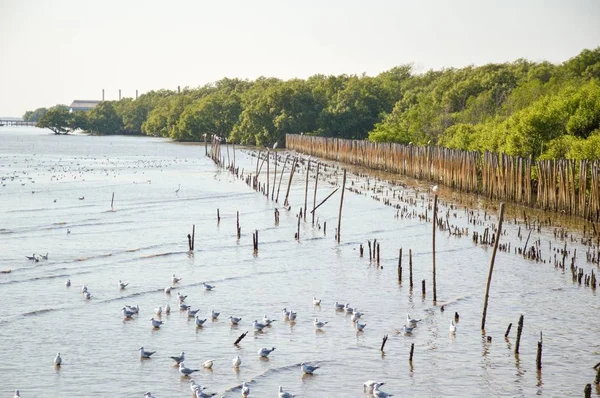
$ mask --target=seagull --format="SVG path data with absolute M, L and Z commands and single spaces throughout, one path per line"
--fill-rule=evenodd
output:
M 21 398 L 19 390 L 15 390 L 15 393 L 13 398 Z
M 205 323 L 207 319 L 205 318 L 206 319 L 201 319 L 197 316 L 196 315 L 195 322 L 198 327 L 202 327 L 204 323 Z
M 317 299 L 316 297 L 313 297 L 313 305 L 315 306 L 319 306 L 321 303 L 321 299 Z
M 125 283 L 120 280 L 119 281 L 119 285 L 120 289 L 125 289 L 128 285 L 130 283 Z
M 276 319 L 271 319 L 265 314 L 263 317 L 263 322 L 266 326 L 270 326 L 272 322 L 276 321 L 274 320 Z
M 153 327 L 157 329 L 163 324 L 163 321 L 157 320 L 156 320 L 153 318 L 151 318 L 152 324 Z
M 213 289 L 216 286 L 205 283 L 207 282 L 202 282 L 203 287 L 204 285 L 205 290 L 209 291 Z
M 286 392 L 283 391 L 283 387 L 281 386 L 279 386 L 279 398 L 291 398 L 296 397 L 293 394 Z
M 230 316 L 229 318 L 232 325 L 238 325 L 239 323 L 242 319 L 241 317 Z
M 322 322 L 317 320 L 319 319 L 315 318 L 314 323 L 314 325 L 316 329 L 320 329 L 324 327 L 328 322 Z
M 351 313 L 355 310 L 353 308 L 349 306 L 349 303 L 346 303 L 344 307 L 344 311 L 347 313 Z
M 144 398 L 155 398 L 152 394 L 152 393 L 148 391 L 148 393 L 147 391 L 144 395 Z
M 40 257 L 45 260 L 48 260 L 48 253 L 46 253 L 46 255 L 41 254 Z
M 275 142 L 272 148 L 275 149 L 277 148 L 278 144 L 278 142 Z
M 271 352 L 272 352 L 277 348 L 273 347 L 271 349 L 267 348 L 261 348 L 258 352 L 259 356 L 265 358 L 267 358 Z
M 203 367 L 207 369 L 212 369 L 214 361 L 213 359 L 209 360 L 208 360 L 203 363 Z
M 309 364 L 305 362 L 304 361 L 301 365 L 302 372 L 305 374 L 313 374 L 314 371 L 320 368 L 319 366 L 314 366 Z
M 128 308 L 124 307 L 123 306 L 122 311 L 123 317 L 126 319 L 131 319 L 134 314 L 134 313 L 126 309 Z
M 285 307 L 284 309 L 283 307 L 282 314 L 284 318 L 285 319 L 289 319 L 290 314 L 290 310 L 289 312 Z M 266 319 L 266 314 L 265 317 Z
M 363 331 L 363 330 L 366 325 L 366 323 L 360 324 L 362 323 L 357 322 L 356 325 L 357 330 L 359 331 Z
M 139 305 L 136 305 L 135 307 L 127 305 L 126 304 L 127 309 L 131 312 L 135 314 L 138 314 L 139 312 Z
M 409 326 L 404 325 L 403 328 L 403 333 L 406 334 L 411 334 L 414 328 Z
M 213 310 L 215 309 L 211 310 L 211 317 L 214 321 L 215 320 L 219 317 L 220 313 L 221 312 L 217 312 Z
M 206 387 L 196 384 L 197 383 L 193 380 L 190 380 L 190 388 L 192 392 L 193 393 L 195 394 L 197 390 L 202 390 L 206 389 Z
M 172 287 L 167 287 L 164 289 L 164 293 L 168 294 L 172 293 L 171 292 Z
M 432 188 L 432 190 L 434 193 L 438 191 L 438 185 L 434 185 Z
M 66 284 L 65 282 L 66 287 L 70 287 L 71 286 L 71 282 L 70 279 L 67 279 Z
M 35 252 L 32 256 L 24 256 L 28 259 L 32 261 L 37 261 L 35 262 L 39 261 L 37 257 L 35 256 Z
M 179 356 L 170 356 L 170 358 L 176 362 L 178 364 L 182 363 L 185 359 L 185 353 L 182 351 Z
M 373 389 L 375 385 L 379 384 L 380 386 L 386 384 L 382 382 L 381 383 L 374 380 L 368 380 L 364 383 L 363 384 L 363 391 L 366 392 L 372 392 Z
M 250 393 L 250 389 L 246 382 L 243 382 L 241 392 L 243 397 L 247 397 Z
M 337 302 L 336 300 L 334 305 L 336 310 L 342 310 L 346 307 L 344 306 L 346 305 L 338 303 L 338 300 Z
M 179 309 L 182 311 L 186 311 L 190 308 L 192 307 L 185 304 L 186 303 L 181 302 L 179 305 Z
M 84 294 L 85 299 L 89 299 L 87 300 L 91 299 L 92 296 L 90 292 L 86 291 Z
M 155 309 L 155 311 L 156 315 L 160 316 L 162 313 L 162 308 L 160 305 L 159 307 Z
M 177 295 L 177 296 L 179 303 L 183 303 L 187 297 L 187 295 L 185 295 L 185 296 L 178 292 Z
M 417 323 L 421 321 L 421 319 L 415 319 L 410 317 L 408 313 L 407 316 L 407 324 L 414 327 L 415 326 L 417 326 Z
M 241 359 L 238 355 L 233 358 L 232 363 L 234 368 L 239 368 L 239 367 L 241 364 Z
M 67 234 L 70 234 L 71 232 L 71 230 L 69 229 L 67 229 Z
M 363 314 L 362 312 L 358 311 L 359 310 L 355 307 L 353 312 L 353 316 L 356 316 L 357 318 L 361 318 Z
M 291 321 L 295 321 L 296 317 L 297 317 L 297 313 L 293 311 L 290 310 L 289 316 L 289 320 Z
M 393 394 L 389 394 L 383 391 L 379 390 L 379 387 L 383 384 L 381 383 L 377 383 L 374 385 L 373 392 L 373 396 L 377 398 L 385 398 L 393 396 Z
M 196 398 L 209 398 L 214 396 L 218 394 L 216 393 L 207 393 L 201 390 L 196 390 L 195 395 Z
M 183 278 L 177 278 L 175 274 L 172 274 L 172 283 L 177 283 Z
M 87 293 L 88 288 L 87 285 L 83 285 L 81 289 L 81 293 L 84 294 L 86 291 Z
M 199 371 L 199 369 L 192 369 L 185 367 L 183 362 L 179 362 L 179 371 L 182 375 L 187 376 L 188 376 L 195 372 Z
M 83 196 L 79 197 L 79 200 L 84 200 L 85 198 L 86 197 Z
M 140 347 L 139 351 L 140 357 L 140 358 L 144 358 L 148 359 L 149 358 L 156 352 L 154 351 L 145 351 L 143 347 Z
M 195 310 L 192 310 L 191 307 L 188 307 L 187 310 L 188 317 L 192 318 L 196 316 L 196 315 L 199 311 L 199 309 Z
M 61 359 L 60 353 L 57 353 L 57 354 L 54 360 L 54 364 L 58 366 L 60 366 L 62 362 L 62 357 Z
M 165 314 L 170 314 L 171 310 L 170 305 L 167 303 L 164 309 Z
M 267 325 L 260 323 L 256 320 L 254 320 L 253 324 L 253 328 L 257 331 L 262 331 Z
M 457 328 L 455 324 L 454 320 L 451 320 L 451 323 L 449 327 L 449 332 L 452 333 L 456 333 Z

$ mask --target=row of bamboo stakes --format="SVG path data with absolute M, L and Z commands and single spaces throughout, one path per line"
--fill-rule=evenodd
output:
M 498 153 L 455 150 L 441 147 L 405 145 L 393 143 L 379 143 L 367 141 L 288 134 L 286 138 L 286 148 L 335 161 L 398 173 L 414 178 L 428 180 L 445 185 L 455 190 L 483 195 L 491 199 L 508 201 L 580 217 L 596 222 L 600 222 L 600 160 L 536 160 Z

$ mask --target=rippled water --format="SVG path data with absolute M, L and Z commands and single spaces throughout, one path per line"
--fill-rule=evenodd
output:
M 215 359 L 213 371 L 201 369 L 193 379 L 225 397 L 240 396 L 237 386 L 248 380 L 254 397 L 277 396 L 278 385 L 302 397 L 362 397 L 362 383 L 369 378 L 386 381 L 384 390 L 399 396 L 578 396 L 595 375 L 592 365 L 600 361 L 600 307 L 597 293 L 572 282 L 570 272 L 501 252 L 497 256 L 487 320 L 487 334 L 494 338 L 489 344 L 480 332 L 482 302 L 492 248 L 474 245 L 469 237 L 453 237 L 437 232 L 438 302 L 447 303 L 443 312 L 431 302 L 431 222 L 394 217 L 397 211 L 368 196 L 345 192 L 341 245 L 335 242 L 339 193 L 317 211 L 320 225 L 327 222 L 327 233 L 302 221 L 300 241 L 295 241 L 296 213 L 304 201 L 304 170 L 295 176 L 290 195 L 292 211 L 281 210 L 280 224 L 275 226 L 273 213 L 277 205 L 213 164 L 204 154 L 203 145 L 185 145 L 147 137 L 54 136 L 42 130 L 4 127 L 0 131 L 0 177 L 5 177 L 0 188 L 0 270 L 13 270 L 0 275 L 0 342 L 0 396 L 10 396 L 17 387 L 24 397 L 140 397 L 149 390 L 157 397 L 190 396 L 189 385 L 168 357 L 185 350 L 187 367 L 200 368 L 204 360 Z M 177 290 L 188 296 L 187 302 L 207 318 L 212 308 L 221 312 L 221 317 L 200 329 L 176 308 L 176 296 L 163 293 L 173 273 L 183 278 Z M 357 334 L 348 315 L 334 310 L 334 300 L 357 306 L 364 313 L 365 331 Z M 361 259 L 357 247 L 371 239 L 381 243 L 381 268 L 369 263 L 367 248 Z M 330 167 L 319 182 L 318 201 L 324 198 L 342 178 Z M 174 308 L 159 331 L 151 329 L 154 308 L 168 303 Z M 424 320 L 410 337 L 399 333 L 407 313 Z M 258 335 L 252 331 L 251 322 L 266 314 L 278 321 Z M 526 315 L 519 358 L 513 354 L 518 316 Z M 238 149 L 235 158 L 242 169 L 254 171 L 256 160 Z M 535 359 L 540 330 L 544 335 L 543 371 L 536 372 Z M 125 322 L 119 310 L 126 304 L 140 306 L 140 316 Z M 309 360 L 322 366 L 313 376 L 302 376 L 298 364 Z M 411 292 L 408 286 L 408 248 L 413 250 L 415 289 Z M 542 240 L 543 258 L 549 259 L 548 244 L 551 228 L 531 235 Z M 507 221 L 503 242 L 522 242 L 516 238 L 517 226 Z M 398 248 L 404 249 L 404 283 L 397 283 Z M 291 324 L 280 317 L 283 306 L 298 312 L 298 320 Z M 196 224 L 196 251 L 188 254 L 186 236 L 192 229 Z M 450 217 L 454 225 L 468 227 L 463 208 Z M 578 264 L 588 271 L 596 266 L 585 263 L 585 247 L 578 247 Z M 268 360 L 259 360 L 257 350 L 273 346 L 278 347 Z M 456 311 L 461 315 L 455 337 L 447 332 Z M 138 347 L 157 352 L 151 360 L 139 360 Z M 259 230 L 259 252 L 253 256 L 252 231 Z M 49 252 L 48 260 L 28 261 L 26 255 Z M 86 301 L 79 292 L 82 284 L 87 284 L 94 298 Z M 314 330 L 313 318 L 330 322 L 321 332 Z M 234 371 L 230 362 L 236 354 L 243 358 L 239 371 Z M 52 362 L 57 351 L 63 356 L 63 366 L 56 370 Z M 228 323 L 229 314 L 244 318 L 237 328 Z M 241 239 L 236 241 L 236 211 L 240 211 Z M 244 331 L 251 331 L 237 348 L 232 343 Z M 384 356 L 379 350 L 384 334 L 389 334 Z M 427 279 L 427 295 L 423 298 L 419 281 Z M 203 280 L 217 286 L 212 292 L 202 289 Z M 508 341 L 502 337 L 510 322 L 514 326 Z M 411 343 L 415 344 L 414 362 L 407 361 Z M 424 201 L 418 198 L 414 211 L 424 212 Z M 313 295 L 323 299 L 321 307 L 312 307 Z M 131 283 L 124 291 L 116 286 L 119 279 Z M 363 183 L 354 175 L 349 177 L 357 188 Z M 74 283 L 71 288 L 64 287 L 67 277 Z M 216 219 L 217 207 L 222 218 L 219 225 Z M 109 206 L 115 192 L 114 212 Z M 286 174 L 280 199 L 285 195 Z M 312 178 L 308 206 L 312 203 Z M 406 188 L 403 197 L 415 194 Z

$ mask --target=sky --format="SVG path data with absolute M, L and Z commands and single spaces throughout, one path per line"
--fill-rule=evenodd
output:
M 361 74 L 374 75 L 398 65 L 412 63 L 419 73 L 431 69 L 513 61 L 520 58 L 560 63 L 576 55 L 582 50 L 600 47 L 600 0 L 324 0 L 223 0 L 219 1 L 191 0 L 0 0 L 0 116 L 21 116 L 25 111 L 60 104 L 69 104 L 75 99 L 100 100 L 104 88 L 106 100 L 117 100 L 120 88 L 124 97 L 134 97 L 136 88 L 141 93 L 156 89 L 199 86 L 227 77 L 255 79 L 261 75 L 283 78 L 305 78 L 314 74 Z

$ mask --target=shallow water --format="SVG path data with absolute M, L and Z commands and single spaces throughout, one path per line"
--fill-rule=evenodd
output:
M 384 390 L 399 396 L 578 396 L 595 375 L 592 366 L 600 361 L 599 294 L 572 282 L 570 273 L 508 253 L 497 253 L 487 320 L 487 332 L 494 340 L 485 342 L 480 329 L 482 302 L 492 248 L 474 245 L 469 237 L 460 238 L 437 232 L 438 302 L 447 302 L 444 313 L 431 302 L 431 222 L 395 217 L 396 210 L 366 196 L 345 192 L 341 244 L 335 243 L 339 193 L 316 211 L 321 225 L 327 221 L 327 232 L 302 222 L 300 241 L 295 240 L 297 210 L 304 202 L 304 171 L 295 175 L 290 195 L 293 211 L 282 210 L 279 226 L 274 224 L 275 204 L 212 163 L 201 145 L 185 145 L 147 137 L 56 136 L 39 129 L 0 128 L 0 204 L 0 270 L 13 270 L 0 276 L 0 295 L 4 304 L 0 317 L 0 396 L 10 396 L 17 387 L 23 396 L 141 397 L 148 390 L 158 397 L 190 396 L 188 380 L 181 377 L 169 357 L 185 350 L 187 367 L 200 368 L 204 360 L 215 359 L 213 371 L 201 369 L 193 379 L 225 397 L 241 396 L 236 387 L 248 380 L 254 397 L 276 396 L 279 385 L 301 397 L 360 397 L 365 379 L 385 380 Z M 163 293 L 173 273 L 183 278 L 177 289 L 188 296 L 187 302 L 208 318 L 211 308 L 221 312 L 220 318 L 199 329 L 177 307 L 176 296 Z M 349 315 L 333 310 L 335 300 L 356 306 L 364 313 L 365 331 L 357 334 Z M 357 247 L 375 238 L 381 245 L 381 268 L 360 257 Z M 168 302 L 173 310 L 159 330 L 153 330 L 150 321 L 155 308 Z M 330 168 L 318 187 L 318 202 L 334 188 L 326 181 L 341 180 Z M 410 336 L 398 334 L 408 313 L 423 320 Z M 278 320 L 262 333 L 253 333 L 251 323 L 265 314 Z M 513 353 L 519 313 L 526 317 L 518 360 Z M 256 159 L 237 149 L 236 159 L 241 168 L 254 172 Z M 534 365 L 540 330 L 544 336 L 543 368 L 539 373 Z M 124 322 L 120 310 L 126 304 L 140 306 L 140 316 Z M 298 364 L 307 360 L 322 366 L 313 376 L 302 376 Z M 408 285 L 408 248 L 413 251 L 415 289 L 411 292 Z M 398 248 L 403 247 L 404 283 L 397 283 Z M 517 226 L 507 221 L 502 242 L 516 239 Z M 282 320 L 282 307 L 299 312 L 295 324 Z M 187 236 L 196 225 L 196 251 L 188 254 Z M 447 329 L 456 311 L 461 315 L 456 335 L 450 335 Z M 599 270 L 585 261 L 585 247 L 578 247 L 578 266 Z M 257 350 L 273 346 L 277 348 L 267 361 L 258 358 Z M 157 352 L 151 360 L 139 360 L 138 347 Z M 467 227 L 465 212 L 461 209 L 451 223 Z M 531 234 L 546 246 L 552 230 Z M 49 252 L 48 260 L 28 261 L 26 255 Z M 259 230 L 259 252 L 252 252 L 252 231 Z M 330 322 L 322 331 L 314 331 L 313 318 Z M 239 326 L 232 328 L 227 319 L 231 314 L 244 318 Z M 230 362 L 236 354 L 243 358 L 241 368 L 235 372 Z M 85 301 L 79 290 L 85 283 L 94 297 Z M 241 239 L 236 241 L 236 211 L 240 211 Z M 52 363 L 56 352 L 60 352 L 64 363 L 58 370 Z M 383 335 L 389 334 L 384 356 L 379 350 Z M 250 331 L 237 348 L 232 343 L 244 331 Z M 416 344 L 412 366 L 407 359 L 411 343 Z M 508 341 L 502 337 L 510 322 L 514 325 Z M 118 279 L 131 283 L 124 291 L 117 288 Z M 213 291 L 204 291 L 202 281 L 217 285 Z M 312 307 L 313 295 L 323 299 L 321 307 Z M 422 297 L 420 281 L 427 280 L 427 296 Z M 424 201 L 418 200 L 417 211 L 424 211 Z M 285 196 L 286 175 L 279 200 Z M 312 207 L 312 178 L 308 204 Z M 115 192 L 114 212 L 109 204 Z M 415 195 L 408 187 L 403 195 Z M 74 286 L 64 287 L 68 277 Z M 221 222 L 215 219 L 219 207 Z

